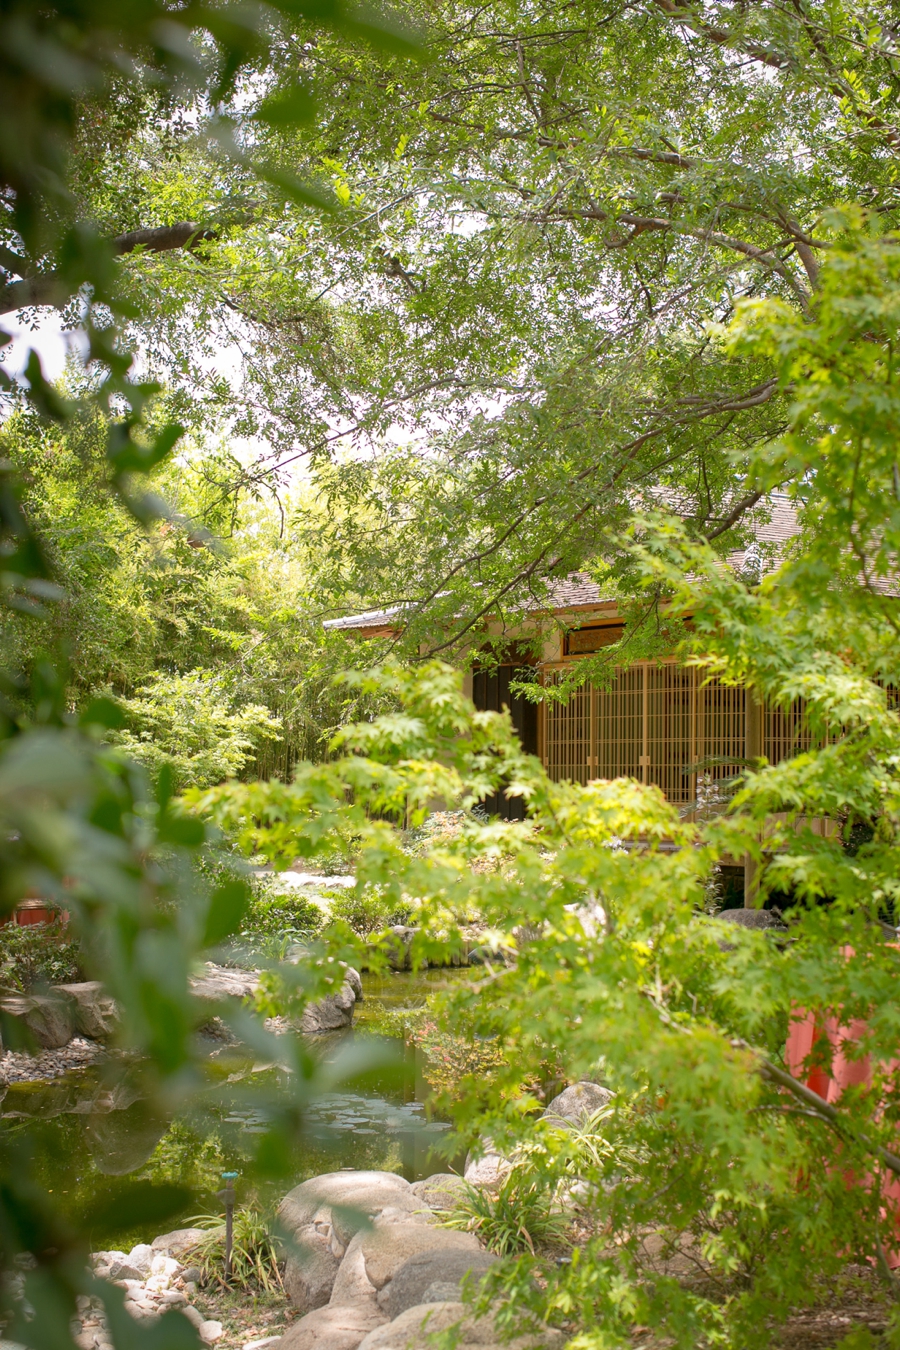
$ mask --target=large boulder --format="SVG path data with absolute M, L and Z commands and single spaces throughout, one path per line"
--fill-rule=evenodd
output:
M 279 1220 L 294 1249 L 287 1252 L 284 1284 L 292 1303 L 304 1313 L 328 1303 L 339 1266 L 347 1247 L 359 1228 L 386 1210 L 408 1218 L 424 1208 L 405 1179 L 392 1173 L 375 1171 L 348 1171 L 326 1174 L 303 1183 L 291 1191 L 282 1201 L 278 1213 Z
M 455 1328 L 454 1341 L 457 1346 L 476 1346 L 502 1350 L 499 1334 L 490 1318 L 471 1318 L 462 1302 L 446 1301 L 410 1308 L 393 1321 L 370 1332 L 360 1344 L 359 1350 L 427 1350 L 430 1336 Z M 562 1333 L 551 1328 L 546 1328 L 534 1335 L 521 1336 L 504 1343 L 506 1350 L 555 1350 L 563 1344 L 565 1338 Z
M 481 1255 L 481 1249 L 476 1237 L 472 1234 L 414 1222 L 391 1222 L 382 1216 L 371 1229 L 360 1231 L 350 1243 L 334 1284 L 331 1297 L 331 1304 L 376 1306 L 387 1311 L 394 1276 L 411 1258 L 430 1251 L 440 1251 L 446 1254 L 457 1253 L 471 1261 L 476 1261 Z
M 567 1127 L 583 1128 L 593 1115 L 608 1105 L 615 1095 L 612 1091 L 590 1081 L 582 1081 L 568 1087 L 552 1100 L 544 1110 L 541 1118 L 546 1120 L 549 1124 Z
M 467 1184 L 462 1176 L 454 1174 L 445 1174 L 439 1173 L 413 1184 L 411 1188 L 414 1195 L 433 1211 L 447 1211 L 456 1208 L 459 1202 L 467 1193 Z
M 0 999 L 0 1007 L 3 1013 L 19 1022 L 25 1031 L 24 1041 L 30 1036 L 43 1049 L 58 1049 L 68 1044 L 74 1033 L 75 1023 L 73 999 L 64 993 L 55 992 L 51 995 L 13 995 Z
M 777 915 L 764 909 L 746 908 L 731 908 L 720 911 L 715 917 L 719 920 L 735 924 L 742 927 L 759 930 L 775 929 L 781 931 L 786 931 L 786 926 Z
M 464 1280 L 474 1286 L 496 1261 L 496 1257 L 485 1251 L 465 1251 L 444 1245 L 412 1255 L 396 1272 L 377 1301 L 392 1321 L 413 1306 L 444 1301 L 461 1301 Z
M 310 1312 L 294 1323 L 277 1344 L 279 1350 L 356 1350 L 363 1339 L 375 1329 L 384 1323 L 385 1317 L 376 1308 L 327 1306 Z
M 189 983 L 192 993 L 198 998 L 211 1002 L 219 1002 L 227 998 L 235 998 L 242 999 L 253 995 L 259 987 L 259 977 L 256 972 L 230 967 L 219 966 L 212 962 L 206 962 L 202 973 L 192 978 Z
M 115 1001 L 105 993 L 100 982 L 95 980 L 54 986 L 63 995 L 72 1000 L 75 1029 L 78 1033 L 91 1039 L 101 1041 L 110 1039 L 115 1031 L 118 1018 Z
M 347 1028 L 352 1025 L 354 1011 L 357 995 L 353 982 L 348 976 L 344 981 L 339 991 L 307 1006 L 304 1010 L 301 1021 L 301 1031 L 306 1034 L 318 1034 Z
M 464 1170 L 464 1181 L 472 1186 L 493 1190 L 497 1189 L 509 1174 L 512 1168 L 511 1159 L 493 1149 L 492 1140 L 486 1139 L 483 1142 L 483 1151 L 477 1155 L 473 1150 L 467 1154 Z
M 175 1257 L 179 1257 L 194 1248 L 208 1236 L 208 1230 L 189 1227 L 177 1229 L 159 1236 L 154 1239 L 151 1245 L 154 1252 L 166 1254 Z

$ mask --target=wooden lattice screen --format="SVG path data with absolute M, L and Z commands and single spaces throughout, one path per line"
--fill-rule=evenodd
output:
M 545 715 L 544 758 L 551 778 L 585 783 L 594 778 L 632 777 L 659 786 L 670 800 L 684 805 L 696 799 L 698 769 L 718 781 L 738 775 L 746 755 L 746 694 L 742 688 L 726 685 L 714 678 L 704 682 L 704 672 L 671 664 L 638 664 L 616 674 L 610 687 L 602 691 L 588 685 L 576 691 L 567 703 L 547 702 Z M 810 746 L 803 705 L 797 702 L 788 712 L 767 708 L 764 718 L 763 753 L 774 764 Z M 546 672 L 547 682 L 557 679 L 554 671 Z

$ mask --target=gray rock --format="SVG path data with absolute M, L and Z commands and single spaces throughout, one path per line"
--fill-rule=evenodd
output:
M 464 1178 L 454 1174 L 443 1174 L 439 1173 L 413 1184 L 411 1188 L 414 1195 L 434 1211 L 445 1211 L 454 1209 L 467 1192 L 467 1185 Z
M 181 1277 L 186 1286 L 188 1283 L 199 1284 L 202 1278 L 202 1273 L 199 1267 L 195 1266 L 190 1266 L 183 1271 Z
M 141 1243 L 134 1246 L 128 1254 L 128 1260 L 130 1264 L 142 1272 L 145 1277 L 150 1274 L 152 1260 L 155 1254 L 153 1248 L 150 1244 Z
M 156 1237 L 151 1245 L 154 1252 L 162 1252 L 176 1257 L 183 1254 L 200 1243 L 207 1235 L 206 1230 L 195 1228 L 180 1228 Z
M 463 1293 L 462 1285 L 448 1280 L 437 1280 L 428 1286 L 419 1299 L 419 1305 L 440 1302 L 461 1302 Z
M 102 984 L 98 980 L 53 986 L 54 988 L 73 1001 L 75 1032 L 94 1040 L 103 1041 L 110 1039 L 115 1031 L 118 1019 L 115 1001 L 104 993 Z
M 218 1002 L 228 998 L 242 999 L 255 993 L 260 983 L 257 972 L 219 966 L 211 962 L 206 962 L 203 973 L 190 979 L 191 992 L 198 998 L 212 1002 Z
M 758 930 L 773 929 L 786 931 L 786 927 L 777 916 L 769 911 L 761 909 L 732 908 L 720 911 L 715 917 L 720 920 L 738 925 L 746 928 Z
M 320 1308 L 307 1314 L 291 1325 L 279 1342 L 279 1350 L 355 1350 L 372 1331 L 384 1323 L 385 1318 L 376 1308 L 328 1306 Z
M 387 1222 L 381 1217 L 372 1229 L 360 1231 L 350 1243 L 334 1284 L 331 1299 L 333 1305 L 376 1306 L 389 1314 L 390 1286 L 396 1273 L 413 1257 L 434 1250 L 441 1250 L 445 1256 L 452 1252 L 469 1261 L 476 1261 L 482 1252 L 475 1235 L 413 1222 Z M 426 1285 L 436 1277 L 433 1268 Z
M 356 994 L 349 978 L 345 980 L 340 990 L 305 1008 L 301 1020 L 301 1031 L 305 1034 L 319 1034 L 346 1028 L 352 1025 Z
M 57 1049 L 67 1045 L 74 1035 L 74 1001 L 65 994 L 55 993 L 51 995 L 33 995 L 7 996 L 0 1000 L 0 1009 L 9 1016 L 17 1020 L 43 1049 Z
M 113 1282 L 132 1281 L 141 1282 L 145 1277 L 139 1268 L 133 1265 L 126 1259 L 113 1262 L 109 1269 L 109 1277 Z
M 613 1100 L 615 1094 L 608 1089 L 589 1081 L 582 1081 L 568 1087 L 551 1101 L 543 1112 L 541 1118 L 547 1120 L 550 1124 L 568 1127 L 583 1128 L 592 1116 L 605 1107 Z
M 341 1260 L 351 1240 L 360 1227 L 390 1207 L 411 1215 L 421 1205 L 405 1179 L 392 1173 L 373 1171 L 349 1171 L 326 1174 L 310 1180 L 293 1189 L 282 1201 L 278 1213 L 279 1221 L 296 1249 L 287 1251 L 284 1285 L 292 1304 L 304 1312 L 319 1308 L 329 1300 Z
M 490 1140 L 484 1140 L 485 1149 L 477 1158 L 473 1150 L 466 1157 L 464 1172 L 464 1181 L 470 1185 L 488 1189 L 497 1189 L 508 1175 L 512 1167 L 510 1159 L 494 1150 Z
M 360 973 L 352 967 L 345 965 L 345 975 L 346 981 L 352 989 L 356 997 L 356 1001 L 360 1002 L 364 1001 L 363 988 Z
M 485 1251 L 461 1251 L 458 1247 L 442 1245 L 413 1255 L 396 1270 L 386 1288 L 386 1298 L 379 1300 L 380 1305 L 392 1321 L 409 1308 L 426 1303 L 461 1300 L 462 1281 L 470 1274 L 473 1286 L 496 1261 L 496 1257 Z
M 398 971 L 408 970 L 412 969 L 412 946 L 414 938 L 420 931 L 418 927 L 399 924 L 391 926 L 389 930 L 391 937 L 387 949 L 388 963 L 391 969 Z
M 359 1350 L 427 1350 L 430 1336 L 457 1328 L 454 1334 L 455 1344 L 459 1346 L 478 1346 L 501 1350 L 499 1334 L 490 1318 L 475 1319 L 468 1315 L 466 1307 L 459 1301 L 433 1303 L 410 1308 L 393 1321 L 369 1333 L 360 1344 Z M 520 1336 L 504 1344 L 512 1350 L 558 1350 L 566 1339 L 562 1333 L 551 1328 L 542 1328 L 538 1334 L 531 1336 Z

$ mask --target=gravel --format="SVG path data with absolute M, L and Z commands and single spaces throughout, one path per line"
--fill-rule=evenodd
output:
M 100 1043 L 81 1037 L 76 1037 L 62 1048 L 42 1051 L 36 1055 L 13 1051 L 7 1051 L 0 1056 L 0 1084 L 52 1079 L 94 1062 L 104 1055 L 106 1049 Z

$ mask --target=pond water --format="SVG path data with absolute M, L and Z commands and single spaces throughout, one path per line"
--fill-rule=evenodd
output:
M 238 1201 L 255 1200 L 271 1206 L 290 1186 L 319 1173 L 350 1167 L 396 1171 L 413 1180 L 460 1165 L 460 1159 L 439 1150 L 450 1126 L 431 1114 L 420 1057 L 400 1040 L 376 1033 L 378 1009 L 420 1006 L 430 994 L 469 974 L 466 970 L 437 971 L 363 976 L 364 997 L 352 1031 L 314 1039 L 314 1050 L 327 1072 L 352 1059 L 359 1072 L 315 1096 L 296 1113 L 296 1086 L 282 1070 L 252 1061 L 244 1051 L 220 1050 L 210 1058 L 210 1082 L 182 1109 L 165 1118 L 149 1110 L 142 1094 L 139 1066 L 94 1065 L 48 1082 L 11 1084 L 2 1100 L 0 1128 L 30 1154 L 37 1177 L 54 1195 L 64 1212 L 79 1218 L 101 1197 L 113 1199 L 137 1179 L 183 1184 L 193 1192 L 190 1206 L 154 1227 L 94 1226 L 91 1235 L 94 1250 L 109 1246 L 127 1250 L 132 1241 L 146 1240 L 200 1213 L 217 1213 L 222 1171 L 238 1171 Z M 288 1175 L 268 1181 L 251 1178 L 253 1154 L 271 1118 L 295 1111 L 295 1123 Z

